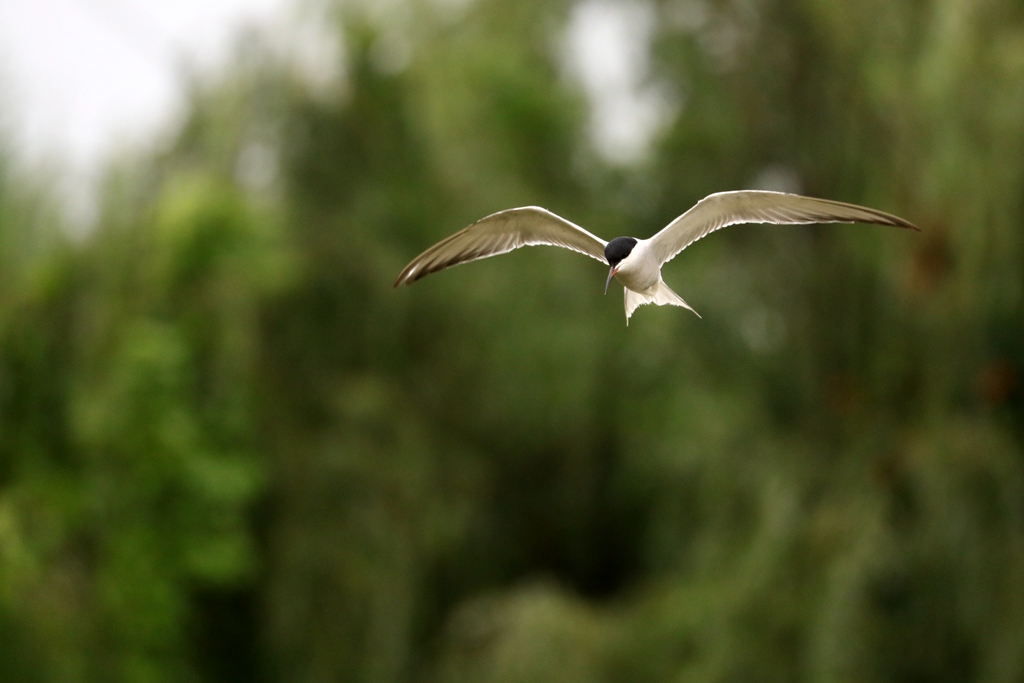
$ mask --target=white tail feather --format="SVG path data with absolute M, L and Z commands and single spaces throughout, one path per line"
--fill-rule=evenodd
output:
M 625 299 L 625 309 L 627 325 L 632 314 L 638 307 L 645 304 L 654 303 L 660 306 L 667 305 L 679 306 L 688 309 L 699 317 L 698 313 L 664 283 L 664 281 L 659 281 L 657 285 L 646 293 L 636 292 L 624 287 Z

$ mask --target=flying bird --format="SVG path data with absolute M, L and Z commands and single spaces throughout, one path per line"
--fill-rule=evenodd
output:
M 918 231 L 918 227 L 902 218 L 868 207 L 780 192 L 746 190 L 710 194 L 650 238 L 618 237 L 607 242 L 569 221 L 543 208 L 531 206 L 504 210 L 485 217 L 429 248 L 410 262 L 399 274 L 393 286 L 410 284 L 430 274 L 456 265 L 505 253 L 526 245 L 548 245 L 568 248 L 594 258 L 610 267 L 605 286 L 605 294 L 613 277 L 624 286 L 626 325 L 636 308 L 644 304 L 675 305 L 697 312 L 664 283 L 661 267 L 695 241 L 720 228 L 741 223 L 797 224 L 858 222 L 886 225 Z

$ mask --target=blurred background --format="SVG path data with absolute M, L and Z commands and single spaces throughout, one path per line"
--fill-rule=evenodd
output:
M 186 22 L 166 17 L 154 2 L 53 0 L 25 26 L 24 3 L 1 2 L 0 135 L 0 682 L 706 682 L 773 681 L 918 683 L 1024 681 L 1024 5 L 1015 0 L 314 0 L 260 4 L 253 14 L 212 2 Z M 491 211 L 540 204 L 603 236 L 650 235 L 709 192 L 744 188 L 785 190 L 869 205 L 919 223 L 919 235 L 878 226 L 734 227 L 696 244 L 665 268 L 666 281 L 702 314 L 645 306 L 626 328 L 618 286 L 602 297 L 605 268 L 564 250 L 529 249 L 392 290 L 395 274 L 422 249 Z M 107 40 L 87 41 L 93 19 Z

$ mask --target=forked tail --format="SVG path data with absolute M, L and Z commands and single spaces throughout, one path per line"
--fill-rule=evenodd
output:
M 625 309 L 627 325 L 632 314 L 638 307 L 645 304 L 654 303 L 660 306 L 667 305 L 679 306 L 688 309 L 699 317 L 701 316 L 677 294 L 666 285 L 663 280 L 659 280 L 657 285 L 646 293 L 636 292 L 624 287 L 625 297 Z

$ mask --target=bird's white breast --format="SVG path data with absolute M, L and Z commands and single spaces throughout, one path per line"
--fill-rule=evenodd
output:
M 629 289 L 638 292 L 645 292 L 658 284 L 661 278 L 660 273 L 661 264 L 649 247 L 649 240 L 639 240 L 628 256 L 620 262 L 615 279 Z

